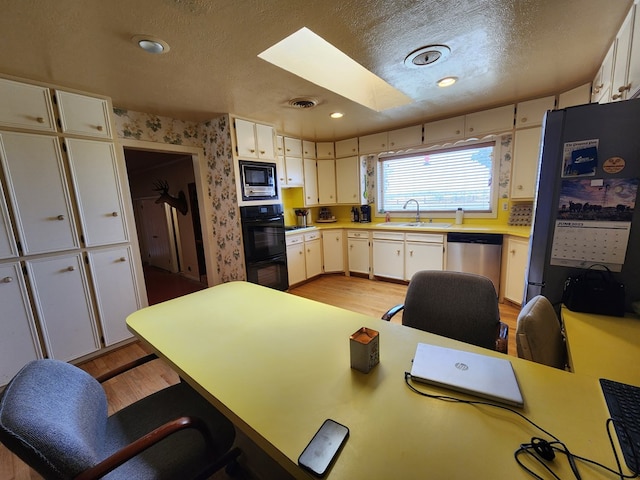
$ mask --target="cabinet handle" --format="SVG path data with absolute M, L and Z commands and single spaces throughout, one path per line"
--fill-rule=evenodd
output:
M 100 132 L 102 132 L 104 129 L 104 127 L 100 125 L 96 126 L 96 129 Z
M 260 154 L 263 155 L 265 154 L 265 151 L 264 150 L 260 150 Z
M 292 179 L 290 176 L 288 179 L 289 182 L 293 180 Z
M 523 190 L 523 185 L 518 185 L 517 188 L 519 190 Z
M 631 83 L 629 83 L 629 84 L 621 86 L 618 88 L 618 92 L 622 93 L 622 92 L 630 90 L 631 86 Z
M 458 135 L 462 132 L 458 129 L 459 130 L 456 130 L 455 134 Z
M 117 217 L 118 216 L 118 212 L 114 211 L 111 215 L 114 217 Z
M 121 262 L 126 262 L 126 258 L 124 257 L 120 257 L 119 260 Z
M 340 242 L 338 241 L 340 241 L 340 237 L 338 235 L 336 238 L 336 241 Z
M 398 257 L 400 254 L 400 250 L 397 250 L 396 252 Z
M 619 94 L 614 94 L 612 97 L 613 100 L 616 100 L 622 98 L 623 95 L 621 93 Z
M 522 123 L 528 122 L 526 121 L 528 120 L 527 117 L 523 117 L 521 120 Z
M 68 268 L 67 266 L 67 271 L 71 272 L 74 271 L 75 271 L 75 267 L 73 266 L 69 266 Z
M 249 149 L 250 153 L 255 153 L 255 149 L 250 149 L 250 151 Z
M 302 250 L 301 250 L 299 251 L 299 255 L 301 255 L 305 252 Z
M 513 255 L 515 255 L 516 252 L 515 249 L 511 249 L 513 250 L 510 250 L 510 253 Z
M 474 130 L 473 126 L 472 128 L 471 126 L 469 129 L 470 132 L 473 132 Z
M 57 220 L 62 221 L 65 219 L 64 215 L 58 215 L 57 218 Z
M 8 277 L 3 278 L 3 283 L 11 283 L 13 280 L 13 278 L 8 276 Z
M 411 251 L 409 253 L 412 258 L 413 255 L 413 250 L 409 250 Z
M 44 118 L 42 117 L 37 117 L 37 119 L 36 119 L 38 123 L 43 124 L 44 122 Z
M 394 146 L 395 144 L 395 142 L 391 142 L 391 146 Z

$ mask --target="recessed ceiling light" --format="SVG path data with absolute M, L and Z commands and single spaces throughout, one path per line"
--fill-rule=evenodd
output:
M 334 112 L 330 114 L 330 117 L 336 119 L 341 118 L 345 115 L 341 112 Z
M 440 87 L 448 87 L 456 83 L 458 79 L 457 77 L 453 76 L 449 77 L 445 77 L 441 79 L 436 84 Z
M 156 54 L 160 54 L 167 53 L 170 49 L 169 45 L 164 41 L 156 37 L 148 35 L 137 35 L 132 37 L 132 41 L 136 43 L 142 49 L 149 53 Z

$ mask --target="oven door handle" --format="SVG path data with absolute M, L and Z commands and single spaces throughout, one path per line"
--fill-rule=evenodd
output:
M 275 216 L 277 217 L 265 218 L 259 218 L 247 219 L 243 221 L 246 223 L 255 223 L 270 222 L 274 222 L 278 221 L 283 220 L 283 216 Z

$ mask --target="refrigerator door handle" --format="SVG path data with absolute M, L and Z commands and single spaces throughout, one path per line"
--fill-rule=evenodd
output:
M 526 283 L 532 286 L 545 287 L 546 285 L 544 281 L 542 282 L 532 282 L 530 281 Z

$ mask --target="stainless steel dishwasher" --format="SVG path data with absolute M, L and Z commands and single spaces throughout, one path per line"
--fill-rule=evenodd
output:
M 503 237 L 499 234 L 447 233 L 447 257 L 446 270 L 479 274 L 488 277 L 493 283 L 498 295 L 499 289 L 501 262 L 501 253 Z

